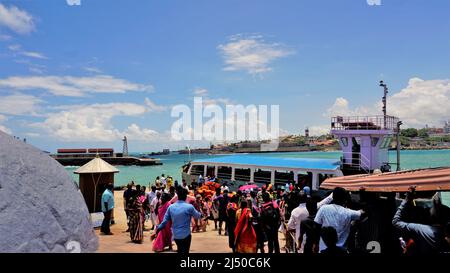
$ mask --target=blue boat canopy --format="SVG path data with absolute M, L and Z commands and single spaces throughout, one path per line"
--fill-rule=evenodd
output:
M 340 169 L 340 161 L 333 159 L 299 158 L 273 157 L 242 155 L 233 155 L 229 156 L 226 156 L 202 159 L 192 161 L 192 164 L 197 165 L 210 165 L 237 166 L 244 166 L 260 168 L 281 169 L 293 169 L 312 170 L 335 171 Z

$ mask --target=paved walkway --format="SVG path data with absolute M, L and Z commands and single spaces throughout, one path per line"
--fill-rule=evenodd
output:
M 107 236 L 100 234 L 100 229 L 95 229 L 96 233 L 99 237 L 99 247 L 97 252 L 104 253 L 153 253 L 152 248 L 152 244 L 150 240 L 150 231 L 144 231 L 144 240 L 142 244 L 136 244 L 131 242 L 129 232 L 125 232 L 127 228 L 126 217 L 123 207 L 123 191 L 115 191 L 115 205 L 114 216 L 115 224 L 111 226 L 111 230 L 114 235 Z M 192 234 L 191 253 L 231 253 L 231 250 L 228 246 L 228 236 L 219 236 L 216 230 L 214 232 L 214 222 L 209 220 L 209 225 L 206 232 L 194 233 Z M 151 228 L 151 222 L 147 221 L 146 227 Z M 283 242 L 280 237 L 280 246 L 284 246 L 284 240 Z M 173 244 L 174 253 L 177 245 Z

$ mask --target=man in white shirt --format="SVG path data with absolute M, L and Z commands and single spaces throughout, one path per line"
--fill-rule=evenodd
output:
M 344 247 L 349 235 L 352 221 L 359 220 L 364 212 L 365 211 L 360 210 L 358 211 L 349 209 L 344 207 L 346 203 L 349 198 L 348 192 L 342 188 L 338 187 L 333 190 L 333 204 L 323 205 L 318 211 L 314 221 L 319 224 L 323 227 L 332 227 L 336 230 L 338 237 L 338 241 L 336 245 L 339 247 Z M 320 252 L 321 251 L 327 248 L 321 237 L 319 248 Z
M 288 222 L 288 226 L 287 226 L 289 231 L 294 231 L 295 229 L 295 237 L 297 243 L 301 232 L 300 227 L 302 221 L 308 218 L 309 214 L 308 209 L 307 211 L 306 205 L 307 195 L 305 194 L 301 194 L 300 197 L 300 205 L 291 212 L 291 216 Z M 317 207 L 318 209 L 324 205 L 329 204 L 333 201 L 333 193 L 330 194 L 330 195 L 318 203 L 317 202 Z
M 162 174 L 160 180 L 160 181 L 162 185 L 166 185 L 166 179 L 165 174 Z

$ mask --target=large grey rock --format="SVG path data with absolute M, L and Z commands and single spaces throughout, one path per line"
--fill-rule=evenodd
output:
M 63 167 L 57 162 L 46 154 L 31 146 L 15 139 L 0 131 L 0 252 L 78 252 L 91 252 L 96 250 L 98 246 L 98 239 L 95 234 L 89 217 L 89 213 L 83 198 L 76 185 Z

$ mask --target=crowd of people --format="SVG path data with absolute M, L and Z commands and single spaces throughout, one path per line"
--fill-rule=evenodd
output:
M 382 194 L 363 191 L 353 195 L 339 187 L 325 195 L 321 192 L 312 192 L 310 188 L 293 182 L 283 187 L 275 188 L 269 183 L 261 187 L 249 185 L 231 193 L 227 183 L 221 183 L 213 177 L 200 177 L 189 184 L 184 180 L 180 184 L 171 177 L 163 174 L 150 183 L 148 193 L 145 186 L 129 184 L 123 194 L 124 206 L 128 221 L 128 230 L 131 240 L 135 243 L 142 243 L 144 236 L 144 230 L 152 231 L 153 251 L 158 252 L 172 249 L 172 241 L 176 242 L 178 253 L 189 253 L 192 238 L 191 233 L 204 232 L 210 227 L 217 231 L 218 236 L 228 236 L 229 248 L 233 253 L 280 253 L 280 251 L 309 254 L 318 253 L 337 255 L 356 253 L 378 252 L 390 254 L 424 254 L 448 252 L 450 248 L 450 209 L 441 202 L 438 193 L 434 196 L 429 207 L 416 205 L 414 201 L 416 197 L 413 191 L 407 194 L 399 206 L 395 193 Z M 105 234 L 111 234 L 106 223 L 110 218 L 111 202 L 111 189 L 107 188 L 102 199 L 105 218 L 101 231 Z M 279 235 L 283 236 L 284 246 L 280 247 Z M 151 222 L 151 227 L 145 228 L 147 222 Z

